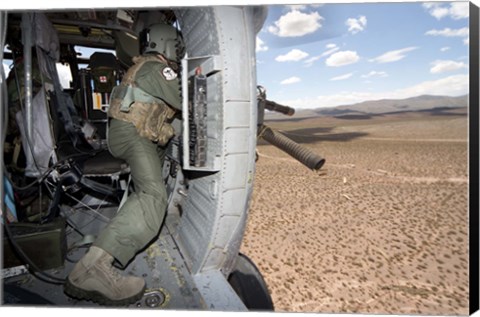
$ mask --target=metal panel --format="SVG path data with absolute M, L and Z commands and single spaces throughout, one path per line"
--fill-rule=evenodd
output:
M 231 311 L 243 311 L 247 310 L 245 306 L 238 297 L 225 278 L 219 271 L 212 270 L 210 271 L 195 275 L 194 278 L 200 292 L 203 296 L 206 303 L 206 307 L 210 310 L 222 311 L 226 310 Z
M 226 152 L 233 154 L 244 154 L 248 153 L 250 140 L 249 129 L 247 128 L 230 128 L 225 131 L 225 136 L 227 140 L 234 140 L 234 142 L 226 142 Z
M 238 253 L 245 225 L 249 199 L 251 195 L 256 141 L 256 125 L 257 121 L 256 104 L 255 41 L 253 9 L 248 7 L 230 7 L 220 7 L 199 8 L 183 10 L 176 15 L 180 17 L 180 25 L 187 44 L 187 50 L 190 57 L 216 56 L 214 62 L 219 71 L 209 77 L 208 89 L 211 93 L 210 85 L 214 85 L 214 94 L 208 94 L 207 118 L 214 128 L 208 130 L 208 136 L 217 142 L 220 152 L 216 158 L 219 165 L 219 172 L 211 173 L 198 172 L 188 180 L 188 194 L 182 206 L 183 214 L 179 224 L 178 243 L 184 256 L 188 259 L 193 274 L 216 269 L 223 274 L 228 274 Z M 181 23 L 190 18 L 188 26 Z M 236 200 L 236 205 L 232 206 L 232 199 Z M 225 225 L 222 219 L 229 219 Z
M 226 105 L 230 111 L 225 111 L 224 121 L 226 127 L 251 127 L 251 116 L 250 109 L 251 105 L 250 102 L 228 102 Z

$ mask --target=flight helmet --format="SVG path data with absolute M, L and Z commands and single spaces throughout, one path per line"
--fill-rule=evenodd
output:
M 160 24 L 155 24 L 144 30 L 141 35 L 141 49 L 143 53 L 159 53 L 169 60 L 174 61 L 180 60 L 185 55 L 185 47 L 183 39 L 178 29 L 170 25 L 159 23 Z

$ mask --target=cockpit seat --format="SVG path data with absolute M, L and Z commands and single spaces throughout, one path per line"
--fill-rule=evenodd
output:
M 106 146 L 107 110 L 110 92 L 116 82 L 117 71 L 112 63 L 116 59 L 113 55 L 100 54 L 94 55 L 89 70 L 93 83 L 89 81 L 85 88 L 91 88 L 92 98 L 85 98 L 84 110 L 98 111 L 95 109 L 86 107 L 94 105 L 92 94 L 100 94 L 95 101 L 99 101 L 98 112 L 78 113 L 70 94 L 66 93 L 61 86 L 56 65 L 59 59 L 59 46 L 55 28 L 42 13 L 32 13 L 33 30 L 38 24 L 42 24 L 42 34 L 35 33 L 35 43 L 34 47 L 38 60 L 39 69 L 43 76 L 51 81 L 50 85 L 45 87 L 45 94 L 38 99 L 41 106 L 36 106 L 34 111 L 43 111 L 45 120 L 35 120 L 34 125 L 34 131 L 38 131 L 37 124 L 42 125 L 46 131 L 52 131 L 49 135 L 36 133 L 33 140 L 27 140 L 25 130 L 22 134 L 22 141 L 25 145 L 27 153 L 38 147 L 37 143 L 47 137 L 52 143 L 47 149 L 51 155 L 46 159 L 49 164 L 38 169 L 36 163 L 42 154 L 35 150 L 32 154 L 30 159 L 33 171 L 31 176 L 36 177 L 48 173 L 48 178 L 44 182 L 52 194 L 48 215 L 45 219 L 49 221 L 58 215 L 61 198 L 65 195 L 75 194 L 78 198 L 80 193 L 93 196 L 110 197 L 118 201 L 124 189 L 118 179 L 122 176 L 128 178 L 129 168 L 125 162 L 113 157 Z M 95 143 L 88 139 L 85 128 L 90 122 L 104 128 L 100 142 Z M 20 118 L 21 123 L 26 126 L 27 118 Z
M 91 55 L 88 67 L 79 71 L 80 81 L 79 95 L 84 119 L 93 125 L 97 134 L 104 144 L 106 143 L 107 117 L 107 113 L 109 105 L 111 93 L 113 89 L 119 82 L 120 68 L 116 58 L 112 53 L 104 52 L 96 52 Z

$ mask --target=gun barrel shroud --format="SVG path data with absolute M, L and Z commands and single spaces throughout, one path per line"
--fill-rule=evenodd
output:
M 284 135 L 278 132 L 273 130 L 267 126 L 263 125 L 262 130 L 260 136 L 268 142 L 284 151 L 312 170 L 318 170 L 325 164 L 325 159 L 313 152 L 309 149 L 295 142 Z

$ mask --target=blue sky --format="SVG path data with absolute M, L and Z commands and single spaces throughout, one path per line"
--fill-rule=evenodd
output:
M 257 35 L 257 81 L 267 89 L 267 98 L 298 108 L 315 108 L 351 104 L 368 100 L 407 98 L 424 94 L 456 96 L 467 94 L 469 89 L 469 48 L 468 37 L 469 33 L 468 2 L 423 2 L 345 3 L 294 5 L 268 5 L 269 12 L 263 28 Z M 59 68 L 61 77 L 65 77 L 65 72 Z
M 298 5 L 293 6 L 281 5 L 269 6 L 269 13 L 263 28 L 257 35 L 257 81 L 267 89 L 267 98 L 298 108 L 312 108 L 350 104 L 367 100 L 407 98 L 424 94 L 458 96 L 468 93 L 469 36 L 468 2 L 446 2 L 426 3 L 416 2 L 390 3 L 345 3 Z

